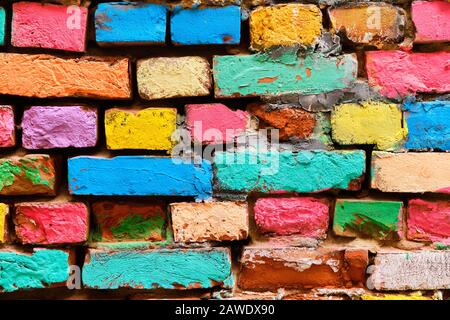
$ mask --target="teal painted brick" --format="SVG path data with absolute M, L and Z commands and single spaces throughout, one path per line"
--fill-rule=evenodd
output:
M 308 54 L 304 57 L 298 56 L 296 49 L 284 49 L 281 52 L 261 53 L 251 55 L 215 56 L 213 60 L 214 70 L 215 92 L 216 97 L 275 95 L 291 93 L 308 94 L 317 94 L 345 88 L 354 82 L 357 76 L 357 60 L 355 55 L 347 54 L 336 57 L 325 57 L 320 54 Z
M 264 192 L 280 191 L 293 192 L 316 192 L 331 189 L 359 190 L 365 169 L 365 154 L 363 150 L 345 151 L 309 151 L 303 150 L 296 153 L 290 151 L 257 153 L 249 151 L 233 152 L 216 152 L 214 160 L 215 186 L 218 192 L 249 192 L 253 191 Z
M 88 288 L 105 289 L 114 289 L 128 287 L 142 289 L 155 289 L 159 288 L 168 289 L 189 288 L 211 288 L 217 286 L 228 287 L 232 286 L 231 263 L 231 257 L 229 248 L 183 249 L 172 249 L 136 250 L 123 249 L 118 251 L 109 251 L 105 249 L 90 249 L 83 268 L 83 285 Z
M 0 45 L 4 45 L 5 31 L 6 22 L 6 18 L 5 9 L 0 7 Z

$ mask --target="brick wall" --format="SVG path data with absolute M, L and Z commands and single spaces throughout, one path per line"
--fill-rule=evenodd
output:
M 0 1 L 0 298 L 135 299 L 181 298 L 206 299 L 447 299 L 450 287 L 450 54 L 450 1 L 360 1 L 314 0 L 291 3 L 260 0 L 228 0 L 117 2 L 62 0 L 58 1 Z

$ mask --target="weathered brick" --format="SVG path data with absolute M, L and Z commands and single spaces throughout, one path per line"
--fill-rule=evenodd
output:
M 6 16 L 5 9 L 2 7 L 0 7 L 0 46 L 3 46 L 4 44 L 5 33 L 6 21 Z
M 419 291 L 417 292 L 408 293 L 402 294 L 394 294 L 396 293 L 391 294 L 369 293 L 361 296 L 361 300 L 437 300 L 430 296 L 424 295 Z
M 432 250 L 424 251 L 390 252 L 378 252 L 375 258 L 374 265 L 369 267 L 368 272 L 371 274 L 367 281 L 367 286 L 372 289 L 387 291 L 396 290 L 423 290 L 446 289 L 450 289 L 450 251 L 438 251 Z
M 125 58 L 84 57 L 72 59 L 40 54 L 34 54 L 0 53 L 0 94 L 16 95 L 20 96 L 44 98 L 57 97 L 82 97 L 112 99 L 130 99 L 131 92 L 129 72 L 129 60 Z
M 450 78 L 450 69 L 446 67 L 447 63 L 450 58 L 450 52 L 443 51 L 428 53 L 410 53 L 402 51 L 366 51 L 366 68 L 369 81 L 369 85 L 379 89 L 380 93 L 390 98 L 397 98 L 415 94 L 419 92 L 426 93 L 444 93 L 450 91 L 450 83 L 446 80 Z
M 207 7 L 191 8 L 175 7 L 171 14 L 171 39 L 174 44 L 181 45 L 225 44 L 239 44 L 240 40 L 241 18 L 240 6 L 231 5 L 222 7 Z
M 404 116 L 408 131 L 405 147 L 409 149 L 423 150 L 430 149 L 437 149 L 446 151 L 450 150 L 450 126 L 448 125 L 450 122 L 450 101 L 430 101 L 426 102 L 408 102 L 404 104 Z
M 274 151 L 257 153 L 253 151 L 221 152 L 215 152 L 214 166 L 216 186 L 219 191 L 230 191 L 249 192 L 253 191 L 268 192 L 282 191 L 305 192 L 315 192 L 330 189 L 336 189 L 359 190 L 365 169 L 365 152 L 360 150 L 350 151 L 310 151 L 302 150 L 297 153 L 290 151 Z
M 165 237 L 166 215 L 163 203 L 156 201 L 150 203 L 136 202 L 120 202 L 103 201 L 99 202 L 95 202 L 92 206 L 94 220 L 92 230 L 92 240 L 100 242 L 131 241 L 162 241 Z
M 138 250 L 107 251 L 96 249 L 89 249 L 83 269 L 83 283 L 86 288 L 107 289 L 115 289 L 125 287 L 140 289 L 187 289 L 221 287 L 229 287 L 232 280 L 231 269 L 231 258 L 229 248 L 217 248 L 183 249 L 160 249 L 139 251 Z
M 121 156 L 109 158 L 81 156 L 68 159 L 68 170 L 69 192 L 76 195 L 120 195 L 141 196 L 145 195 L 178 196 L 192 196 L 199 200 L 209 198 L 212 193 L 212 170 L 210 162 L 203 160 L 201 164 L 183 162 L 170 158 L 150 156 Z
M 65 6 L 27 2 L 13 3 L 12 25 L 11 42 L 14 47 L 32 47 L 54 49 L 79 52 L 85 51 L 86 43 L 86 30 L 88 11 L 86 7 L 70 6 Z
M 10 106 L 4 106 L 0 105 L 0 147 L 11 147 L 15 145 L 15 133 L 14 114 L 14 109 Z
M 41 244 L 45 245 L 52 244 L 66 244 L 81 243 L 87 240 L 89 220 L 89 213 L 85 203 L 55 202 L 30 202 L 28 203 L 20 203 L 15 205 L 15 213 L 14 218 L 15 230 L 18 240 L 24 244 Z
M 406 21 L 406 14 L 404 10 L 398 7 L 385 3 L 362 3 L 356 4 L 351 4 L 338 7 L 333 7 L 328 10 L 332 25 L 335 30 L 342 33 L 350 40 L 355 43 L 369 44 L 373 45 L 382 46 L 388 43 L 394 43 L 402 40 Z
M 187 56 L 185 57 L 163 57 L 143 59 L 137 62 L 137 81 L 139 94 L 141 98 L 149 100 L 180 97 L 205 96 L 210 94 L 211 85 L 210 64 L 205 58 L 193 56 Z
M 417 193 L 430 192 L 450 193 L 450 170 L 448 170 L 448 164 L 450 160 L 450 153 L 399 153 L 373 152 L 371 169 L 372 171 L 371 184 L 371 188 L 379 190 L 383 192 L 413 192 Z
M 170 204 L 171 217 L 175 242 L 194 242 L 217 241 L 242 240 L 247 238 L 249 230 L 249 222 L 247 206 L 246 202 L 218 202 L 186 203 L 174 203 Z
M 27 289 L 33 289 L 49 287 L 57 287 L 64 286 L 69 276 L 69 265 L 73 264 L 75 257 L 71 252 L 58 249 L 46 249 L 34 248 L 32 252 L 17 250 L 13 248 L 4 248 L 0 250 L 0 292 L 9 292 Z
M 9 207 L 8 205 L 4 203 L 0 203 L 0 244 L 7 242 L 8 238 L 8 221 Z
M 96 40 L 100 45 L 153 44 L 164 44 L 165 42 L 168 7 L 164 5 L 138 2 L 115 2 L 111 3 L 99 3 L 95 12 L 95 28 Z
M 148 108 L 140 110 L 136 110 L 118 109 L 117 108 L 105 110 L 105 128 L 107 148 L 112 150 L 123 149 L 137 149 L 160 150 L 171 151 L 173 144 L 171 137 L 176 128 L 177 109 L 171 108 Z
M 300 288 L 331 287 L 361 286 L 365 279 L 365 269 L 368 263 L 368 251 L 361 249 L 344 250 L 329 248 L 323 248 L 312 250 L 306 248 L 292 247 L 265 248 L 253 247 L 246 247 L 241 258 L 242 264 L 238 282 L 239 287 L 245 290 L 254 289 L 277 289 L 281 288 L 290 289 Z
M 296 234 L 303 237 L 325 239 L 327 234 L 329 218 L 329 205 L 326 200 L 317 199 L 312 197 L 296 198 L 261 198 L 256 201 L 254 208 L 254 215 L 256 224 L 259 232 L 280 236 Z
M 290 46 L 298 44 L 306 46 L 310 46 L 316 43 L 322 31 L 322 14 L 319 8 L 315 5 L 303 4 L 292 4 L 283 4 L 265 7 L 261 6 L 251 12 L 250 17 L 250 33 L 251 47 L 256 50 L 262 50 L 270 48 L 274 46 Z
M 33 195 L 35 194 L 54 195 L 55 191 L 55 168 L 53 159 L 48 155 L 27 155 L 23 157 L 13 157 L 0 159 L 0 195 Z
M 402 112 L 399 106 L 395 104 L 379 102 L 362 102 L 359 104 L 352 103 L 337 105 L 332 112 L 331 120 L 332 136 L 334 141 L 341 145 L 374 144 L 377 150 L 394 150 L 399 148 L 403 143 L 407 131 L 403 127 Z
M 403 209 L 403 203 L 395 201 L 356 200 L 341 199 L 336 201 L 333 223 L 333 230 L 338 236 L 355 237 L 359 235 L 381 240 L 396 240 L 402 237 Z
M 247 112 L 239 110 L 233 111 L 223 104 L 217 103 L 213 103 L 209 104 L 189 104 L 185 106 L 186 114 L 186 123 L 187 127 L 190 132 L 194 142 L 206 144 L 211 144 L 215 143 L 219 144 L 232 142 L 250 126 L 250 118 Z
M 95 108 L 80 106 L 34 106 L 24 111 L 22 122 L 22 143 L 24 148 L 29 149 L 45 149 L 74 147 L 78 148 L 89 147 L 94 147 L 97 142 L 97 109 Z
M 214 68 L 215 96 L 226 98 L 244 96 L 276 95 L 289 93 L 316 94 L 346 88 L 356 80 L 357 63 L 356 56 L 351 54 L 342 55 L 337 57 L 325 57 L 320 54 L 308 54 L 304 57 L 297 57 L 297 48 L 283 48 L 277 52 L 248 55 L 214 56 L 213 62 Z
M 429 241 L 438 242 L 446 245 L 450 245 L 450 200 L 444 200 L 428 201 L 420 199 L 413 199 L 408 202 L 407 219 L 407 235 L 408 239 L 418 241 Z
M 422 43 L 450 41 L 450 3 L 447 1 L 412 1 L 411 11 L 412 19 L 416 29 L 415 42 Z

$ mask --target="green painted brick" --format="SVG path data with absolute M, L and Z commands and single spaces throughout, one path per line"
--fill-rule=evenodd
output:
M 393 240 L 401 238 L 403 205 L 402 202 L 390 201 L 349 200 L 337 200 L 335 208 L 333 227 L 334 231 L 337 235 L 351 237 L 362 236 L 369 237 L 380 240 Z
M 5 32 L 6 18 L 5 9 L 0 7 L 0 45 L 4 45 Z
M 365 153 L 361 150 L 343 151 L 303 150 L 298 152 L 286 151 L 274 151 L 257 153 L 253 151 L 221 152 L 216 152 L 214 161 L 215 187 L 218 192 L 249 192 L 253 191 L 264 192 L 280 191 L 295 192 L 316 192 L 331 189 L 359 190 L 365 169 Z
M 296 49 L 289 48 L 280 52 L 262 53 L 251 55 L 216 56 L 213 61 L 214 69 L 215 93 L 216 97 L 275 95 L 291 93 L 310 94 L 317 94 L 345 88 L 355 81 L 357 76 L 357 60 L 355 55 L 347 54 L 336 57 L 325 57 L 320 54 L 310 53 L 305 56 L 299 56 Z

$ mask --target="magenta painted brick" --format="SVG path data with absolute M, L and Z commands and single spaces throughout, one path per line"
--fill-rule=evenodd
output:
M 379 89 L 380 93 L 390 98 L 399 98 L 418 93 L 443 93 L 450 92 L 450 70 L 449 66 L 450 56 L 450 52 L 445 51 L 426 53 L 413 53 L 393 50 L 391 51 L 370 51 L 366 52 L 366 67 L 369 83 L 369 85 Z
M 411 10 L 413 21 L 416 29 L 415 42 L 423 43 L 434 42 L 439 42 L 450 41 L 450 2 L 448 1 L 413 1 Z
M 10 147 L 15 145 L 15 135 L 14 116 L 14 112 L 12 106 L 4 106 L 0 105 L 0 147 Z
M 13 46 L 20 47 L 33 47 L 64 50 L 69 51 L 84 52 L 86 44 L 86 25 L 88 12 L 86 8 L 75 6 L 65 6 L 49 4 L 43 4 L 31 2 L 21 2 L 13 4 L 12 34 L 11 42 Z
M 223 104 L 217 103 L 213 103 L 209 104 L 190 104 L 185 106 L 186 112 L 186 122 L 191 135 L 195 142 L 207 144 L 214 143 L 223 143 L 232 142 L 237 136 L 245 131 L 249 123 L 249 115 L 247 112 L 239 110 L 233 111 Z
M 290 198 L 261 198 L 256 201 L 254 209 L 255 220 L 259 231 L 263 233 L 269 233 L 277 235 L 291 235 L 295 234 L 301 236 L 312 238 L 325 238 L 327 232 L 329 220 L 329 205 L 325 200 L 321 200 L 310 197 L 294 197 Z
M 95 108 L 80 106 L 35 106 L 25 110 L 22 121 L 22 143 L 24 148 L 29 149 L 44 149 L 74 147 L 78 148 L 95 146 L 97 141 L 97 112 Z
M 14 218 L 15 230 L 18 240 L 25 244 L 55 244 L 78 243 L 86 241 L 88 234 L 88 209 L 84 203 L 63 203 L 32 202 L 28 203 L 21 203 L 16 205 Z

